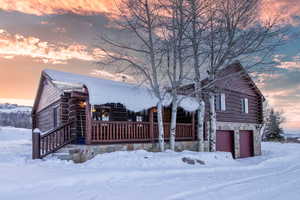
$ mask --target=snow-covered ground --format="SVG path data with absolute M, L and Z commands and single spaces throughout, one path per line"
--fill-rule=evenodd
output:
M 225 153 L 204 153 L 188 152 L 176 153 L 172 152 L 158 153 L 153 153 L 142 151 L 108 153 L 98 156 L 94 159 L 82 164 L 76 164 L 51 158 L 44 160 L 31 160 L 31 130 L 11 128 L 6 127 L 0 129 L 0 200 L 33 200 L 37 199 L 50 200 L 62 199 L 71 200 L 117 200 L 122 199 L 141 200 L 145 199 L 168 200 L 199 200 L 203 199 L 210 200 L 265 200 L 269 199 L 274 200 L 299 199 L 300 195 L 300 144 L 263 143 L 263 156 L 246 159 L 234 160 Z M 205 165 L 198 164 L 190 165 L 182 162 L 183 156 L 204 161 Z
M 28 106 L 24 106 L 20 105 L 12 104 L 7 103 L 3 104 L 0 103 L 0 112 L 3 113 L 16 113 L 20 112 L 25 113 L 30 113 L 32 109 L 32 107 Z

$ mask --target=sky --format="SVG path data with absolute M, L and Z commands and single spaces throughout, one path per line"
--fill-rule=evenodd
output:
M 103 34 L 111 34 L 121 39 L 126 39 L 113 23 L 116 18 L 116 12 L 114 0 L 31 0 L 0 0 L 0 102 L 9 102 L 28 105 L 32 105 L 36 92 L 41 71 L 46 68 L 83 74 L 96 75 L 111 79 L 117 79 L 116 75 L 99 67 L 95 62 L 103 57 L 103 53 L 97 48 L 98 38 Z M 286 118 L 285 128 L 291 130 L 300 130 L 300 37 L 293 37 L 274 54 L 272 59 L 276 62 L 273 72 L 266 72 L 260 76 L 260 81 L 258 85 L 270 104 L 278 110 L 283 110 Z M 274 16 L 280 14 L 284 21 L 284 26 L 288 26 L 293 33 L 300 33 L 300 0 L 263 0 L 268 7 L 257 14 L 263 17 Z

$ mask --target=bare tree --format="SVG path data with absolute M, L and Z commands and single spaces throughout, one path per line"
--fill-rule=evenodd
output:
M 187 40 L 185 36 L 189 23 L 188 17 L 185 12 L 185 0 L 162 0 L 160 4 L 164 12 L 161 18 L 162 19 L 161 28 L 161 36 L 164 42 L 163 43 L 162 50 L 165 55 L 165 64 L 164 68 L 169 81 L 168 80 L 170 89 L 169 89 L 172 99 L 172 112 L 171 116 L 170 137 L 170 149 L 175 151 L 176 122 L 177 120 L 177 110 L 180 103 L 184 97 L 178 94 L 180 89 L 188 78 L 190 74 L 190 66 L 187 62 L 189 56 L 186 52 L 188 48 Z
M 119 29 L 127 34 L 126 42 L 120 38 L 112 39 L 106 36 L 100 37 L 103 44 L 98 47 L 105 52 L 108 59 L 100 62 L 101 64 L 128 63 L 122 70 L 132 74 L 143 83 L 148 86 L 157 98 L 158 99 L 157 110 L 159 133 L 159 139 L 158 137 L 160 151 L 164 151 L 164 138 L 163 119 L 162 115 L 164 95 L 162 83 L 164 73 L 162 72 L 163 55 L 161 51 L 161 38 L 159 37 L 160 17 L 161 8 L 157 1 L 143 0 L 117 0 L 117 6 L 119 10 L 120 16 L 117 23 Z
M 186 36 L 190 43 L 190 48 L 194 77 L 193 81 L 194 83 L 194 91 L 193 93 L 199 103 L 199 107 L 197 111 L 197 131 L 198 147 L 198 151 L 204 151 L 204 126 L 205 108 L 205 104 L 202 93 L 202 84 L 201 80 L 204 78 L 203 75 L 204 68 L 202 64 L 206 61 L 200 56 L 204 53 L 202 47 L 204 36 L 203 38 L 203 34 L 206 28 L 208 20 L 205 15 L 205 11 L 207 8 L 207 1 L 201 0 L 186 0 L 186 13 L 189 19 L 189 24 L 188 31 L 186 31 Z

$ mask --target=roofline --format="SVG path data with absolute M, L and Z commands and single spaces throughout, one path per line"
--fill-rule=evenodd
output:
M 44 80 L 49 80 L 49 83 L 56 88 L 62 92 L 63 92 L 60 88 L 56 87 L 56 85 L 52 83 L 53 79 L 43 70 L 41 73 L 40 77 L 39 84 L 36 94 L 34 101 L 33 108 L 32 106 L 32 111 L 31 113 L 32 115 L 35 114 L 37 107 L 37 105 L 40 99 L 42 90 L 42 84 Z
M 237 62 L 233 63 L 233 65 L 235 64 L 236 65 L 240 68 L 251 82 L 251 83 L 254 87 L 255 90 L 262 98 L 264 102 L 266 100 L 264 96 L 253 80 L 249 74 L 246 70 L 242 65 L 240 62 Z

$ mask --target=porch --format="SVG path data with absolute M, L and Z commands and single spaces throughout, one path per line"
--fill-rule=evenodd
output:
M 74 107 L 73 117 L 66 123 L 46 133 L 33 133 L 33 158 L 42 158 L 50 154 L 55 152 L 68 144 L 95 145 L 140 144 L 155 144 L 158 140 L 159 133 L 156 113 L 155 108 L 150 109 L 141 113 L 136 113 L 132 114 L 133 118 L 120 118 L 125 120 L 123 121 L 109 121 L 116 118 L 113 112 L 107 114 L 108 105 L 101 106 L 101 112 L 103 116 L 97 117 L 97 112 L 92 112 L 91 105 L 86 105 L 81 102 L 77 103 L 78 107 Z M 179 142 L 192 141 L 196 141 L 195 126 L 195 114 L 192 112 L 186 112 L 184 115 L 179 109 L 178 119 L 176 125 L 176 133 L 175 140 Z M 164 119 L 163 123 L 164 129 L 164 137 L 165 143 L 169 141 L 171 125 L 169 121 L 171 113 L 168 112 L 169 107 L 164 110 Z M 120 113 L 121 108 L 117 108 L 117 117 L 123 116 Z M 128 110 L 122 114 L 128 117 Z

